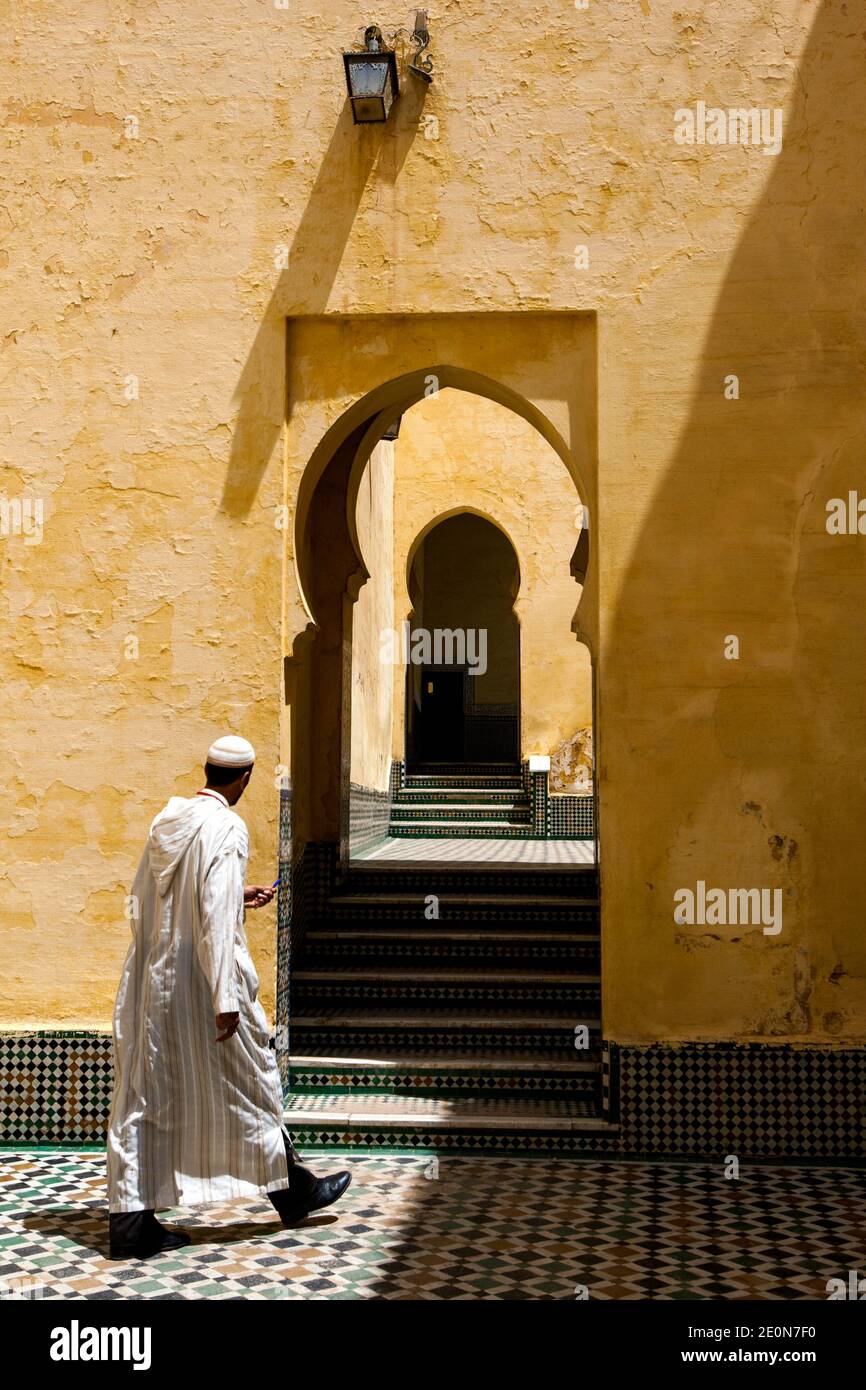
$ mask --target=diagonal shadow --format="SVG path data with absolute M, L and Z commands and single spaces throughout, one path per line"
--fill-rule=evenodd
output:
M 669 826 L 666 846 L 630 836 L 622 891 L 639 898 L 643 883 L 661 874 L 680 833 L 676 882 L 702 877 L 720 832 L 729 837 L 728 855 L 740 854 L 749 837 L 736 821 L 721 831 L 718 817 L 751 816 L 756 834 L 766 840 L 767 873 L 800 903 L 798 914 L 827 924 L 803 944 L 812 952 L 810 995 L 819 961 L 831 972 L 839 957 L 829 938 L 836 913 L 842 921 L 866 912 L 866 879 L 838 873 L 840 863 L 857 864 L 866 802 L 864 743 L 866 542 L 826 535 L 825 502 L 860 483 L 866 432 L 866 353 L 863 330 L 866 289 L 863 220 L 866 185 L 863 27 L 845 7 L 827 1 L 815 16 L 785 116 L 784 144 L 729 263 L 704 343 L 687 421 L 635 544 L 606 646 L 621 670 L 646 673 L 640 682 L 603 685 L 608 795 L 626 825 L 652 821 Z M 812 1031 L 810 1003 L 799 1001 L 792 952 L 764 1014 L 741 1022 L 745 1031 L 780 1033 Z M 662 979 L 641 1023 L 670 1029 Z M 642 809 L 623 805 L 639 758 Z M 722 660 L 724 635 L 740 635 L 741 660 Z M 740 400 L 725 400 L 722 385 L 729 373 L 740 375 Z M 734 157 L 707 147 L 703 159 Z
M 325 313 L 368 184 L 372 178 L 395 185 L 415 138 L 427 91 L 425 84 L 406 76 L 388 124 L 355 127 L 348 101 L 341 110 L 288 253 L 286 269 L 280 273 L 235 391 L 239 407 L 221 503 L 222 509 L 238 519 L 248 515 L 286 418 L 286 318 L 294 314 L 317 315 Z

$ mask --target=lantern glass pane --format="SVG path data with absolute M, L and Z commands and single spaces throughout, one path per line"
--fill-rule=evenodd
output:
M 366 61 L 352 64 L 352 78 L 353 94 L 360 97 L 375 96 L 381 96 L 384 92 L 389 73 L 387 62 L 375 62 Z
M 386 121 L 394 101 L 394 90 L 391 73 L 389 69 L 383 95 L 383 101 Z

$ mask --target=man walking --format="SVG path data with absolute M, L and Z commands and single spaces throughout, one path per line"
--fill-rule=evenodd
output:
M 156 1219 L 155 1210 L 181 1205 L 200 1205 L 266 1193 L 286 1226 L 336 1201 L 350 1184 L 347 1171 L 320 1179 L 302 1165 L 283 1125 L 281 1084 L 243 926 L 243 908 L 259 908 L 273 899 L 273 888 L 243 886 L 250 846 L 245 824 L 233 810 L 250 780 L 256 753 L 246 740 L 229 735 L 216 741 L 207 753 L 206 786 L 192 798 L 172 797 L 153 823 L 132 889 L 133 942 L 124 966 L 114 1014 L 115 1083 L 108 1138 L 108 1185 L 111 1258 L 143 1258 L 190 1243 L 188 1234 L 163 1227 Z

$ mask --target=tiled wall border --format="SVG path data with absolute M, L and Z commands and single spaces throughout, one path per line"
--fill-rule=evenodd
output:
M 280 791 L 278 858 L 279 862 L 279 882 L 277 902 L 276 1028 L 277 1051 L 283 1085 L 287 1084 L 288 1072 L 289 983 L 291 978 L 292 923 L 293 910 L 298 898 L 302 893 L 302 878 L 293 862 L 292 853 L 292 791 L 287 779 Z
M 619 1067 L 619 1116 L 622 1127 L 620 1145 L 624 1152 L 651 1155 L 699 1156 L 717 1154 L 757 1158 L 866 1159 L 866 1048 L 754 1043 L 744 1044 L 707 1043 L 678 1045 L 613 1046 L 613 1064 Z
M 551 838 L 567 838 L 593 840 L 595 836 L 594 796 L 558 795 L 550 795 L 548 801 L 548 833 Z
M 391 763 L 389 781 L 390 797 L 392 802 L 396 800 L 398 794 L 405 784 L 405 774 L 406 776 L 405 763 L 403 760 L 393 759 Z
M 535 838 L 574 839 L 591 840 L 595 839 L 595 797 L 591 794 L 583 796 L 552 794 L 549 789 L 549 772 L 529 772 L 529 763 L 526 759 L 520 767 L 525 788 L 531 804 L 532 833 Z
M 113 1048 L 110 1033 L 36 1031 L 0 1036 L 0 1143 L 100 1143 L 104 1138 L 110 1104 L 113 1075 Z
M 531 816 L 532 837 L 540 839 L 547 839 L 549 834 L 548 819 L 548 776 L 546 772 L 529 772 L 529 779 Z
M 354 856 L 372 849 L 384 841 L 388 834 L 391 800 L 390 792 L 377 790 L 350 783 L 349 821 L 350 829 L 350 855 Z
M 866 1046 L 847 1047 L 709 1043 L 641 1046 L 606 1044 L 602 1088 L 607 1119 L 620 1121 L 619 1135 L 604 1143 L 609 1156 L 725 1157 L 836 1161 L 866 1159 Z M 112 1085 L 112 1044 L 108 1034 L 41 1031 L 0 1036 L 0 1143 L 100 1143 L 104 1137 Z M 586 1155 L 600 1150 L 598 1144 L 587 1144 Z

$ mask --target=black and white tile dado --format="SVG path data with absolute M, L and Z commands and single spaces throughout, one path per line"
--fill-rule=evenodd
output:
M 620 1124 L 617 1138 L 574 1134 L 569 1141 L 573 1151 L 593 1155 L 693 1159 L 732 1152 L 754 1160 L 860 1163 L 866 1154 L 866 1048 L 800 1047 L 766 1044 L 606 1045 L 601 1051 L 603 1118 Z M 570 1075 L 565 1086 L 545 1080 L 538 1066 L 576 1056 L 570 1047 L 551 1048 L 551 1033 L 529 1032 L 524 1038 L 502 1031 L 443 1033 L 440 1027 L 406 1032 L 372 1027 L 360 1036 L 337 1025 L 316 1032 L 317 1049 L 306 1052 L 300 1026 L 295 1028 L 295 1052 L 304 1062 L 290 1071 L 284 1055 L 286 1087 L 299 1080 L 298 1095 L 308 1109 L 311 1092 L 399 1090 L 432 1094 L 513 1094 L 517 1091 L 584 1093 Z M 112 1086 L 111 1036 L 107 1034 L 45 1031 L 0 1037 L 0 1140 L 4 1145 L 103 1143 Z M 489 1057 L 492 1048 L 499 1058 L 481 1086 L 474 1065 L 479 1051 Z M 442 1067 L 442 1038 L 451 1045 L 449 1066 Z M 356 1059 L 382 1058 L 359 1072 Z M 393 1066 L 396 1037 L 401 1066 Z M 391 1149 L 395 1136 L 379 1137 Z M 324 1134 L 306 1142 L 323 1143 Z M 490 1152 L 502 1153 L 498 1140 Z
M 354 1182 L 340 1205 L 289 1231 L 278 1225 L 266 1200 L 167 1214 L 163 1219 L 190 1229 L 193 1245 L 146 1262 L 108 1262 L 102 1152 L 3 1151 L 0 1155 L 0 1296 L 53 1299 L 226 1299 L 573 1300 L 585 1288 L 590 1300 L 801 1300 L 826 1298 L 827 1281 L 866 1268 L 866 1172 L 854 1169 L 743 1166 L 739 1180 L 725 1180 L 723 1166 L 541 1160 L 481 1157 L 351 1156 Z

